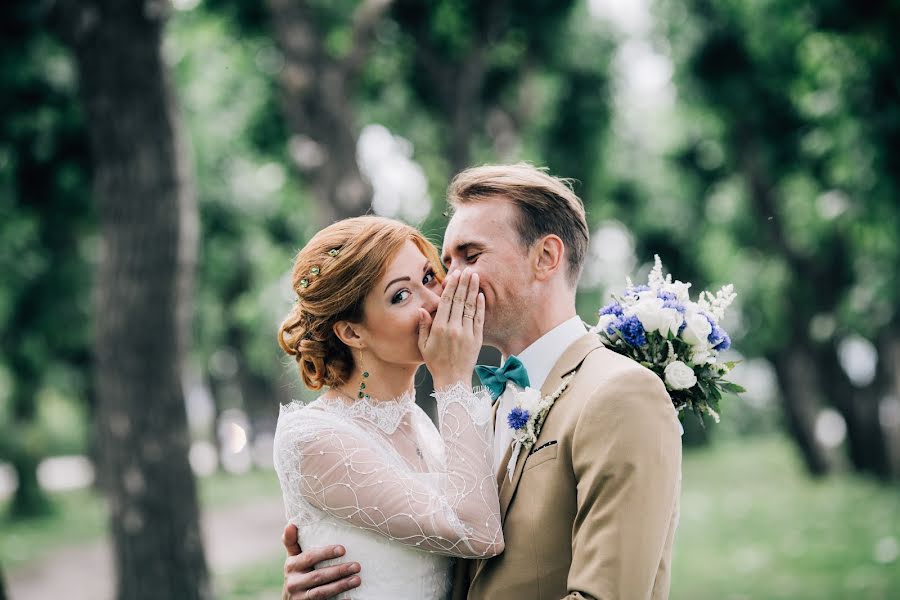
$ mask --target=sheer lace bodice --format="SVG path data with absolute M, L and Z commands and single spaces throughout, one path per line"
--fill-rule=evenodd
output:
M 350 400 L 328 394 L 305 406 L 295 403 L 282 408 L 275 439 L 275 462 L 284 495 L 287 518 L 298 525 L 301 545 L 309 547 L 335 543 L 345 544 L 347 555 L 342 560 L 355 560 L 363 566 L 363 586 L 353 594 L 359 598 L 404 597 L 440 597 L 446 590 L 449 563 L 440 556 L 481 557 L 496 555 L 503 549 L 498 497 L 492 465 L 490 399 L 459 384 L 436 393 L 439 428 L 435 427 L 415 402 L 411 393 L 393 401 Z M 397 589 L 398 572 L 403 572 L 411 588 Z M 385 581 L 379 581 L 378 567 L 386 567 Z

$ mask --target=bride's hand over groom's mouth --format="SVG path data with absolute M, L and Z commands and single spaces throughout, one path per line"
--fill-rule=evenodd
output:
M 439 305 L 433 318 L 425 309 L 420 309 L 419 334 L 418 345 L 424 360 L 433 377 L 435 390 L 460 382 L 470 383 L 482 342 L 485 307 L 484 295 L 479 292 L 479 276 L 467 267 L 463 272 L 455 271 L 447 276 Z

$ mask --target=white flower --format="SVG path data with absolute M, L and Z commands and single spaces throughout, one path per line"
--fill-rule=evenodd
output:
M 676 280 L 676 281 L 667 283 L 663 286 L 663 290 L 675 294 L 677 299 L 679 302 L 686 303 L 690 301 L 689 294 L 689 289 L 692 284 L 683 282 Z
M 597 333 L 605 333 L 611 324 L 615 322 L 618 318 L 618 316 L 613 314 L 606 314 L 599 317 L 597 325 L 591 329 L 592 332 Z
M 666 385 L 673 390 L 689 389 L 697 383 L 697 379 L 692 369 L 687 365 L 680 361 L 675 361 L 666 366 L 664 372 Z
M 637 303 L 626 310 L 626 316 L 634 315 L 639 319 L 646 332 L 658 331 L 664 338 L 670 331 L 676 335 L 682 323 L 682 318 L 679 312 L 672 308 L 666 308 L 662 299 L 656 297 L 655 293 L 651 296 L 644 296 Z
M 655 290 L 657 290 L 661 288 L 665 281 L 662 274 L 662 263 L 660 258 L 658 255 L 654 255 L 654 266 L 648 276 L 648 285 Z
M 712 364 L 716 362 L 717 353 L 709 344 L 702 345 L 697 345 L 692 348 L 691 359 L 692 364 L 697 365 Z
M 683 316 L 676 309 L 670 308 L 662 308 L 661 315 L 662 324 L 659 329 L 660 334 L 664 337 L 667 337 L 669 332 L 676 336 L 683 322 Z
M 726 310 L 734 300 L 738 294 L 734 293 L 732 283 L 724 286 L 713 296 L 710 292 L 706 291 L 701 293 L 698 304 L 703 311 L 709 314 L 718 322 L 723 318 Z
M 532 387 L 526 387 L 523 391 L 516 391 L 514 405 L 521 408 L 529 413 L 532 418 L 536 416 L 540 409 L 540 405 L 542 398 L 539 390 Z
M 689 344 L 695 346 L 708 343 L 708 337 L 711 332 L 711 325 L 708 320 L 702 313 L 691 311 L 685 315 L 685 328 L 680 336 Z

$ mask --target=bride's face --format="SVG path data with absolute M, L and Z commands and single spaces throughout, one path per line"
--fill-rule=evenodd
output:
M 390 262 L 383 277 L 377 282 L 367 296 L 364 303 L 364 318 L 361 329 L 366 345 L 366 351 L 375 355 L 379 361 L 395 364 L 421 364 L 423 360 L 417 344 L 418 337 L 419 309 L 424 308 L 433 316 L 437 309 L 443 289 L 430 262 L 412 241 L 407 241 Z

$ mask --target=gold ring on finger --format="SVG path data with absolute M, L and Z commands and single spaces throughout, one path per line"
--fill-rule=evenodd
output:
M 464 317 L 462 318 L 473 319 L 474 319 L 474 314 L 469 314 L 471 313 L 464 312 L 462 316 Z

